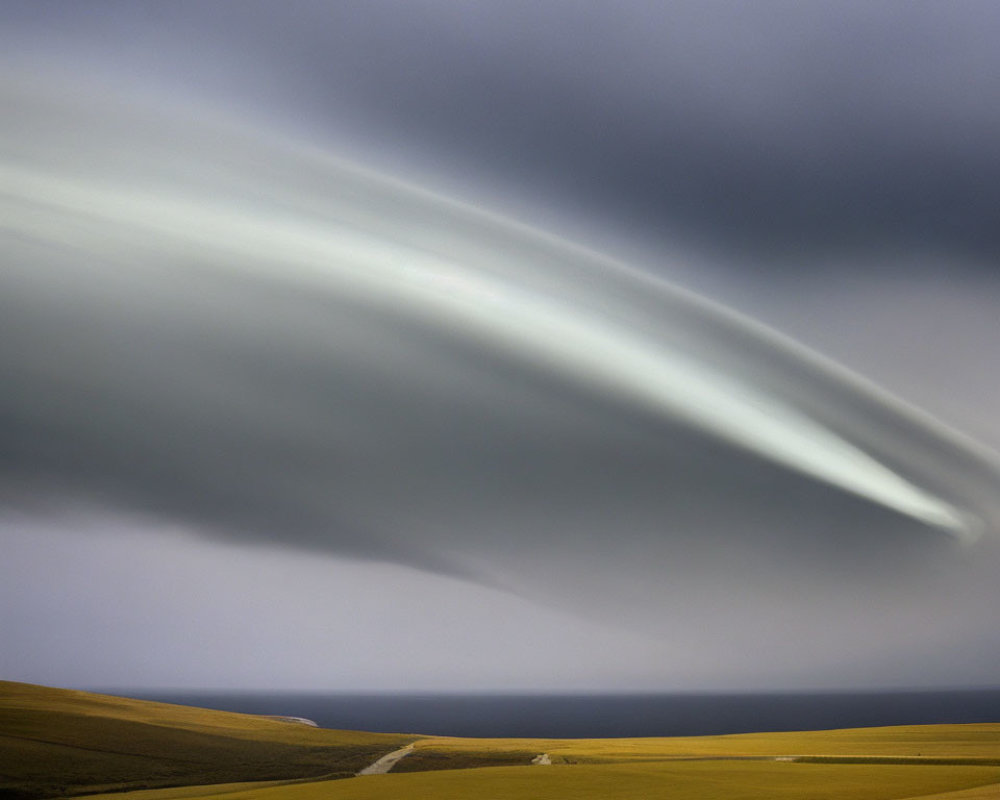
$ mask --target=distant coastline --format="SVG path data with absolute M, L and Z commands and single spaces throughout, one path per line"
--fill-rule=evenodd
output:
M 304 717 L 280 715 L 263 715 L 267 718 L 279 721 L 305 725 L 313 727 L 319 727 L 318 723 L 310 719 Z
M 104 691 L 131 697 L 270 716 L 313 720 L 321 727 L 391 732 L 412 731 L 455 736 L 550 737 L 692 736 L 767 731 L 785 731 L 918 724 L 990 722 L 1000 719 L 1000 688 L 996 689 L 817 693 L 621 694 L 552 695 L 536 694 L 375 694 L 212 692 L 139 692 L 108 689 Z

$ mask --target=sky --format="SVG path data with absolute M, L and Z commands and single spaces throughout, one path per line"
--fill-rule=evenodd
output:
M 0 6 L 0 248 L 0 632 L 0 678 L 64 686 L 349 691 L 725 691 L 997 686 L 1000 657 L 1000 455 L 1000 272 L 1000 116 L 993 2 L 492 2 L 221 2 L 5 0 Z

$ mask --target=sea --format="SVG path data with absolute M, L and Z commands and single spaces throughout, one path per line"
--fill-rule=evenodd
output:
M 978 690 L 810 693 L 782 693 L 554 694 L 366 694 L 214 692 L 141 692 L 108 689 L 102 691 L 131 697 L 247 713 L 305 717 L 326 728 L 464 736 L 577 738 L 706 735 L 764 731 L 785 731 L 914 724 L 1000 722 L 1000 689 Z

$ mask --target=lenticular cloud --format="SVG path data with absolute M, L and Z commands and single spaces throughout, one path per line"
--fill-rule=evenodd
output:
M 817 356 L 748 320 L 569 243 L 350 166 L 328 154 L 190 113 L 157 111 L 27 81 L 2 87 L 5 113 L 0 121 L 0 209 L 5 265 L 2 278 L 3 462 L 12 501 L 69 502 L 184 521 L 206 533 L 402 563 L 526 590 L 566 588 L 583 573 L 632 574 L 647 562 L 684 571 L 725 566 L 725 553 L 763 547 L 798 558 L 936 533 L 970 543 L 996 526 L 997 468 L 993 455 Z M 605 592 L 629 592 L 611 580 Z

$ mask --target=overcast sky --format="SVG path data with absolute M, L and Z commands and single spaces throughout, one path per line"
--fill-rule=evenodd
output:
M 0 677 L 82 687 L 374 690 L 653 690 L 998 685 L 1000 353 L 1000 56 L 994 42 L 1000 14 L 992 2 L 356 2 L 4 2 L 0 8 L 0 247 L 0 545 Z

